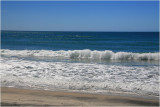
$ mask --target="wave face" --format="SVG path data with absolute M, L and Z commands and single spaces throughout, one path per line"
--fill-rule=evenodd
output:
M 1 55 L 10 56 L 28 57 L 54 57 L 52 58 L 58 57 L 63 58 L 78 59 L 82 59 L 105 60 L 126 60 L 130 61 L 134 60 L 145 61 L 158 61 L 159 59 L 159 52 L 155 53 L 141 53 L 123 52 L 115 52 L 108 50 L 102 51 L 98 51 L 96 50 L 92 51 L 88 49 L 82 50 L 70 50 L 66 51 L 62 50 L 58 51 L 46 50 L 14 50 L 2 49 L 1 51 Z

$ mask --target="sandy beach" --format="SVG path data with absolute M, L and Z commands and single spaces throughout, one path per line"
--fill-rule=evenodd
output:
M 1 89 L 1 102 L 2 106 L 158 106 L 159 104 L 159 103 L 158 99 L 150 99 L 140 98 L 116 96 L 112 96 L 93 94 L 80 93 L 72 92 L 64 92 L 52 91 L 36 90 L 24 89 L 12 88 L 8 88 L 4 87 L 2 88 Z

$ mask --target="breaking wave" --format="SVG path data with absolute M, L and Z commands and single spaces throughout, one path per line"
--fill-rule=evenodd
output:
M 15 50 L 1 49 L 1 55 L 9 56 L 13 56 L 30 57 L 54 57 L 68 58 L 75 59 L 87 59 L 104 60 L 134 60 L 151 61 L 158 61 L 160 53 L 159 52 L 153 53 L 140 53 L 124 52 L 114 52 L 109 50 L 101 51 L 94 50 L 94 51 L 88 49 L 82 50 L 67 50 L 69 51 L 61 50 L 57 51 L 47 50 Z

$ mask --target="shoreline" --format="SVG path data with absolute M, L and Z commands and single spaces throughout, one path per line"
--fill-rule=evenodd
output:
M 1 87 L 1 105 L 4 106 L 159 106 L 159 100 L 157 99 L 150 99 L 137 97 L 113 95 L 92 94 L 90 93 L 71 92 L 63 91 L 58 91 L 40 90 L 22 89 L 19 88 Z

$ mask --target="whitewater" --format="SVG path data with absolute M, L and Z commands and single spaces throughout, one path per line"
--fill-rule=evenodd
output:
M 137 53 L 119 52 L 115 53 L 111 51 L 102 51 L 80 50 L 65 51 L 63 50 L 59 51 L 45 50 L 14 50 L 2 49 L 1 52 L 2 57 L 1 58 L 1 66 L 0 70 L 2 79 L 1 80 L 2 86 L 17 87 L 42 89 L 53 90 L 67 90 L 89 92 L 98 93 L 119 92 L 136 94 L 145 95 L 159 96 L 159 88 L 158 86 L 159 82 L 158 80 L 159 76 L 158 65 L 152 65 L 136 66 L 128 64 L 129 65 L 117 64 L 108 64 L 95 62 L 89 63 L 84 63 L 81 61 L 75 62 L 71 61 L 69 62 L 63 61 L 57 60 L 59 61 L 53 61 L 47 60 L 48 57 L 53 59 L 57 57 L 64 58 L 68 58 L 70 59 L 75 58 L 79 58 L 84 59 L 88 58 L 104 60 L 134 60 L 155 61 L 159 60 L 159 53 Z M 34 60 L 40 58 L 43 57 L 43 60 Z M 34 59 L 29 59 L 29 57 L 34 57 Z
M 159 59 L 159 52 L 153 53 L 140 53 L 124 52 L 113 52 L 109 50 L 101 51 L 96 50 L 92 51 L 88 49 L 80 50 L 67 50 L 69 51 L 62 50 L 58 51 L 46 50 L 14 50 L 2 49 L 1 51 L 1 55 L 16 56 L 21 56 L 26 57 L 30 56 L 35 57 L 59 57 L 64 58 L 81 59 L 89 59 L 106 60 L 134 60 L 151 61 L 158 61 Z

